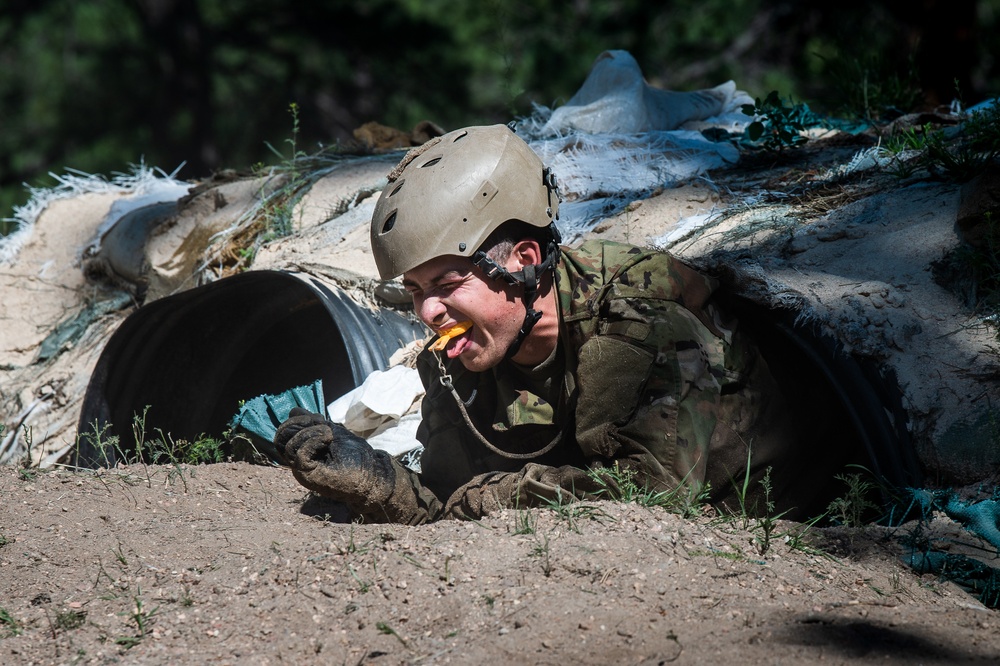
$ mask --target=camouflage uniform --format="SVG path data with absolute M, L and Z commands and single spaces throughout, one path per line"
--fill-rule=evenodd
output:
M 498 508 L 527 505 L 559 495 L 591 496 L 599 488 L 585 470 L 616 465 L 634 472 L 639 483 L 670 490 L 686 482 L 693 490 L 708 484 L 713 502 L 727 499 L 734 479 L 742 483 L 751 444 L 754 452 L 751 479 L 759 479 L 767 465 L 781 465 L 781 449 L 793 436 L 782 416 L 783 400 L 762 358 L 710 301 L 716 283 L 667 254 L 616 243 L 591 241 L 574 250 L 564 250 L 555 274 L 561 321 L 559 343 L 554 355 L 535 368 L 521 368 L 507 361 L 482 374 L 467 371 L 461 363 L 424 350 L 417 361 L 427 392 L 422 405 L 423 420 L 417 437 L 425 444 L 421 474 L 397 474 L 391 519 L 414 523 L 447 515 L 477 517 Z M 466 407 L 464 416 L 443 376 L 447 377 Z M 493 445 L 489 448 L 473 433 L 469 423 Z

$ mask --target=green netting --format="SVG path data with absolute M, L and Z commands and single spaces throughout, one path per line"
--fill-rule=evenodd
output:
M 1000 608 L 1000 571 L 968 556 L 930 550 L 923 552 L 914 549 L 905 560 L 917 573 L 931 573 L 956 583 L 970 592 L 976 594 L 984 605 L 991 608 Z
M 903 513 L 904 518 L 916 509 L 919 513 L 919 524 L 924 525 L 933 520 L 934 511 L 940 511 L 992 546 L 994 551 L 983 548 L 984 558 L 1000 560 L 1000 502 L 996 499 L 1000 489 L 995 489 L 993 498 L 977 501 L 962 501 L 950 490 L 933 491 L 922 489 L 907 488 L 910 504 Z M 984 605 L 991 608 L 1000 608 L 1000 570 L 981 561 L 963 554 L 944 552 L 934 547 L 930 539 L 913 539 L 910 545 L 910 551 L 903 560 L 920 574 L 931 573 L 957 584 L 977 596 Z

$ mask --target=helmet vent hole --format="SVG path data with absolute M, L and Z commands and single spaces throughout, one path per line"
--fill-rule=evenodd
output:
M 453 139 L 453 143 L 455 143 L 462 139 L 466 137 L 468 133 L 467 131 L 464 131 L 459 134 Z
M 401 180 L 397 185 L 390 193 L 389 196 L 391 197 L 398 193 L 402 187 L 405 182 L 405 180 Z
M 388 232 L 392 229 L 394 225 L 396 220 L 397 212 L 393 211 L 385 221 L 382 226 L 380 234 L 384 234 Z
M 425 168 L 433 166 L 440 162 L 442 158 L 438 156 L 426 162 L 419 167 L 421 168 Z

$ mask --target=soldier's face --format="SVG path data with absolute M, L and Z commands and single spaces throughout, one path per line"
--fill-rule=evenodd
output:
M 524 306 L 512 287 L 500 281 L 490 279 L 467 258 L 455 256 L 442 256 L 425 263 L 403 274 L 403 284 L 413 298 L 415 310 L 425 324 L 436 331 L 444 330 L 464 321 L 472 321 L 473 327 L 465 333 L 451 340 L 444 351 L 449 358 L 458 358 L 468 370 L 479 372 L 494 366 L 502 360 L 517 334 L 524 317 Z

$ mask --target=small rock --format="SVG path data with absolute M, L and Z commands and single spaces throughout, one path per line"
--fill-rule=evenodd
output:
M 938 314 L 933 312 L 922 306 L 915 306 L 913 310 L 917 317 L 923 320 L 937 320 L 939 321 L 944 320 L 944 317 Z
M 798 254 L 806 251 L 813 247 L 815 243 L 815 240 L 811 238 L 808 239 L 800 235 L 798 235 L 789 242 L 787 246 L 787 251 L 791 254 Z
M 844 229 L 834 229 L 832 230 L 824 231 L 817 234 L 816 238 L 821 242 L 829 242 L 839 240 L 847 237 L 847 231 Z

